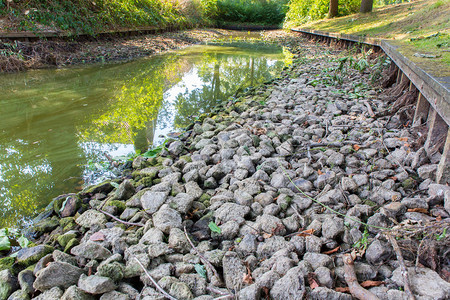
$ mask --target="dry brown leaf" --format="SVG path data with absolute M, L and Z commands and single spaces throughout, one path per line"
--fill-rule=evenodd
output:
M 318 175 L 322 175 L 323 173 L 319 168 L 318 173 Z
M 89 239 L 92 241 L 103 241 L 105 240 L 105 236 L 104 234 L 100 232 L 97 232 L 93 234 Z
M 312 235 L 314 233 L 314 229 L 312 227 L 311 229 L 305 230 L 301 232 L 298 234 L 297 235 L 297 236 L 301 236 L 306 237 Z
M 378 281 L 366 280 L 368 281 L 361 282 L 361 284 L 360 285 L 365 288 L 374 287 L 379 286 L 385 283 L 384 281 Z
M 262 234 L 262 235 L 264 239 L 267 239 L 273 236 L 273 234 L 265 233 Z
M 406 211 L 411 212 L 413 212 L 426 213 L 424 214 L 428 213 L 428 210 L 424 208 L 411 208 Z
M 335 290 L 337 292 L 346 293 L 350 293 L 350 291 L 348 287 L 336 287 Z
M 316 280 L 316 274 L 314 273 L 308 273 L 307 278 L 309 285 L 312 290 L 318 287 L 319 287 L 319 285 Z
M 400 141 L 407 142 L 408 140 L 408 138 L 406 137 L 402 137 L 397 139 Z
M 354 143 L 353 148 L 356 152 L 357 151 L 361 148 L 359 145 L 355 144 Z
M 337 252 L 340 248 L 340 246 L 337 246 L 337 247 L 328 251 L 323 252 L 323 254 L 329 255 L 330 254 Z
M 247 274 L 244 274 L 243 279 L 243 281 L 244 283 L 249 285 L 253 283 L 253 279 L 251 275 Z
M 442 221 L 442 216 L 440 215 L 439 214 L 436 218 L 437 223 L 438 222 Z
M 249 267 L 248 263 L 246 264 L 247 274 L 244 274 L 243 278 L 243 282 L 246 284 L 250 284 L 249 285 L 253 283 L 253 279 L 251 273 L 251 271 Z

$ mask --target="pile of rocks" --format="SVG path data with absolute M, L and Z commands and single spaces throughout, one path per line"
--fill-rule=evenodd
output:
M 0 272 L 0 299 L 165 299 L 149 278 L 154 279 L 162 289 L 177 299 L 211 299 L 228 295 L 241 299 L 352 299 L 351 295 L 335 291 L 336 287 L 346 286 L 341 253 L 357 250 L 363 256 L 354 263 L 358 281 L 381 280 L 385 284 L 369 289 L 381 299 L 406 299 L 401 272 L 394 251 L 381 232 L 401 222 L 421 225 L 440 220 L 443 229 L 449 225 L 450 187 L 433 183 L 437 165 L 430 163 L 423 148 L 413 149 L 414 134 L 410 128 L 385 130 L 387 119 L 370 118 L 366 102 L 377 112 L 387 108 L 378 90 L 368 87 L 370 72 L 360 72 L 350 68 L 342 74 L 343 82 L 328 85 L 332 68 L 339 69 L 341 52 L 302 40 L 292 66 L 284 71 L 280 78 L 247 92 L 211 117 L 201 118 L 156 158 L 137 157 L 118 183 L 110 181 L 88 188 L 81 193 L 57 198 L 53 204 L 53 215 L 36 224 L 35 229 L 41 236 L 41 245 L 20 250 L 16 258 L 6 257 L 1 262 L 4 270 Z M 450 284 L 428 267 L 410 268 L 411 287 L 419 299 L 449 299 Z M 366 96 L 360 98 L 354 95 L 362 85 Z

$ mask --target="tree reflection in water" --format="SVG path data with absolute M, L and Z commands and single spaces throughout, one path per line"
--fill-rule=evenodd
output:
M 144 151 L 154 144 L 165 140 L 161 136 L 185 126 L 196 116 L 209 111 L 238 90 L 270 79 L 284 66 L 289 54 L 280 48 L 242 44 L 222 46 L 196 46 L 180 51 L 128 63 L 61 70 L 44 70 L 12 75 L 1 75 L 0 88 L 4 92 L 0 101 L 2 116 L 0 120 L 0 227 L 22 224 L 50 202 L 52 198 L 62 193 L 71 192 L 82 185 L 88 173 L 87 163 L 104 160 L 103 151 L 121 155 L 138 150 Z

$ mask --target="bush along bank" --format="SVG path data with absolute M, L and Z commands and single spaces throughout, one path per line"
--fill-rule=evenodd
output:
M 47 216 L 34 227 L 38 246 L 21 249 L 15 256 L 0 259 L 0 299 L 148 299 L 210 299 L 227 296 L 242 299 L 350 299 L 345 278 L 349 269 L 356 273 L 356 279 L 381 299 L 407 298 L 401 267 L 407 268 L 411 291 L 424 299 L 447 299 L 450 295 L 450 284 L 439 276 L 447 267 L 442 260 L 449 241 L 445 231 L 448 226 L 449 187 L 433 183 L 436 165 L 429 163 L 422 147 L 413 144 L 417 133 L 399 123 L 399 116 L 370 117 L 376 113 L 384 112 L 390 105 L 385 99 L 389 94 L 371 86 L 371 80 L 380 81 L 375 75 L 383 71 L 383 58 L 359 57 L 304 40 L 297 40 L 301 45 L 288 40 L 295 54 L 294 63 L 276 79 L 232 99 L 214 114 L 199 119 L 155 158 L 137 157 L 124 172 L 123 178 L 89 187 L 80 193 L 56 198 Z M 403 251 L 404 264 L 397 257 L 398 245 Z M 348 253 L 355 264 L 344 263 Z M 422 266 L 413 269 L 416 258 Z

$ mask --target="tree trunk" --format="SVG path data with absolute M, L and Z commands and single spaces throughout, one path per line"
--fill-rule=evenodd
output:
M 361 1 L 360 12 L 363 13 L 367 13 L 372 11 L 373 4 L 373 0 L 363 0 Z
M 338 13 L 338 0 L 330 0 L 329 9 L 328 17 L 331 18 L 336 17 Z

